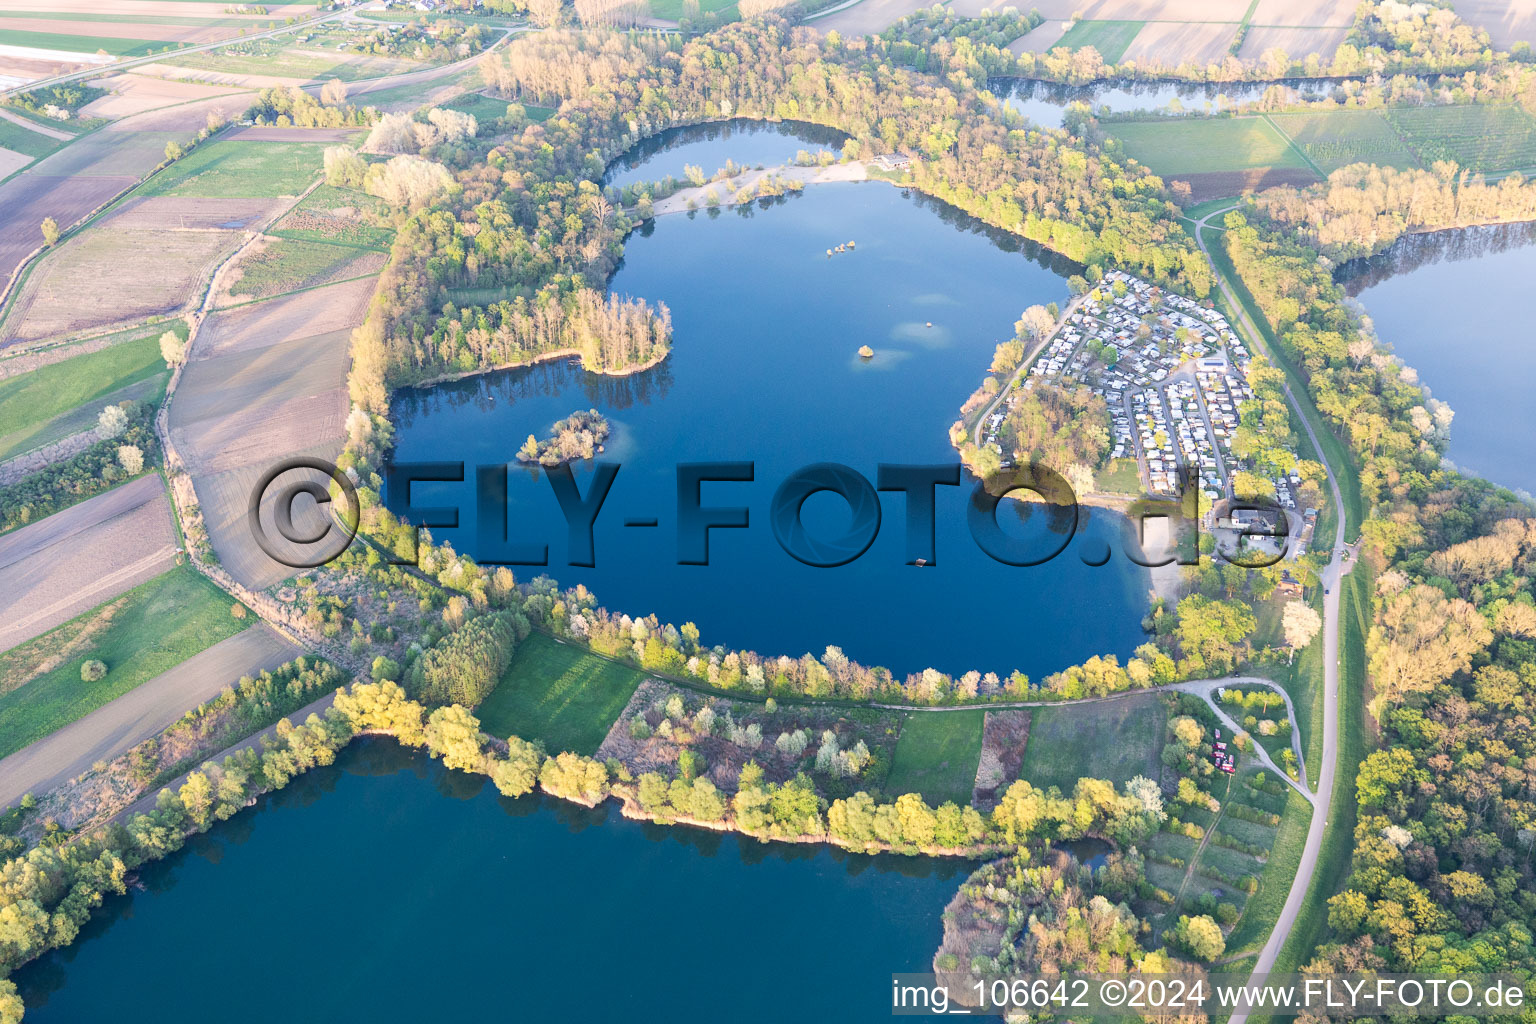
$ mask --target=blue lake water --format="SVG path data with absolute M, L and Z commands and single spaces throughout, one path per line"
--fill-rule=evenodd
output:
M 1530 382 L 1536 379 L 1536 355 L 1529 309 L 1530 283 L 1536 273 L 1536 225 L 1513 225 L 1406 236 L 1380 257 L 1347 265 L 1340 273 L 1348 292 L 1365 306 L 1381 338 L 1413 368 L 1435 396 L 1455 410 L 1447 455 L 1462 468 L 1503 485 L 1536 493 L 1536 403 L 1530 395 Z
M 1147 603 L 1147 572 L 1120 555 L 1130 529 L 1124 518 L 1084 509 L 1079 532 L 1065 552 L 1045 565 L 1023 568 L 996 563 L 972 541 L 966 519 L 972 480 L 937 490 L 936 565 L 906 565 L 905 497 L 882 494 L 883 524 L 873 546 L 854 563 L 831 569 L 801 565 L 778 546 L 767 516 L 774 490 L 794 471 L 814 462 L 843 462 L 874 482 L 879 464 L 955 463 L 946 430 L 1025 306 L 1067 299 L 1065 277 L 1072 270 L 937 204 L 874 182 L 815 186 L 774 204 L 663 217 L 630 239 L 612 290 L 669 304 L 676 326 L 673 352 L 659 367 L 623 379 L 592 375 L 567 360 L 400 393 L 394 402 L 398 461 L 506 462 L 530 433 L 545 435 L 556 420 L 579 408 L 598 407 L 617 429 L 602 457 L 622 464 L 595 529 L 595 568 L 569 566 L 565 524 L 547 481 L 521 468 L 510 472 L 510 534 L 549 543 L 550 573 L 568 587 L 584 582 L 609 609 L 697 623 L 706 642 L 793 656 L 839 644 L 850 657 L 903 674 L 931 666 L 950 672 L 1022 669 L 1035 678 L 1103 652 L 1126 656 L 1144 639 L 1139 623 Z M 704 484 L 703 505 L 749 507 L 750 528 L 712 531 L 709 566 L 678 565 L 676 463 L 721 460 L 753 461 L 754 482 Z M 477 556 L 472 468 L 464 484 L 416 484 L 415 506 L 460 505 L 460 528 L 433 533 Z M 1004 527 L 1043 557 L 1062 540 L 1042 516 L 1019 523 L 1020 503 L 1003 504 Z M 819 536 L 840 533 L 850 516 L 840 498 L 820 493 L 806 502 L 806 521 Z M 855 250 L 827 258 L 826 248 L 851 239 Z M 624 527 L 630 517 L 657 518 L 656 528 Z M 575 477 L 586 494 L 592 467 L 578 464 Z M 1090 567 L 1108 544 L 1118 552 L 1105 566 Z M 856 354 L 865 343 L 876 351 L 868 362 Z M 542 570 L 517 568 L 524 580 Z
M 734 119 L 726 121 L 674 128 L 649 137 L 611 163 L 602 184 L 621 187 L 638 182 L 660 181 L 669 175 L 682 180 L 685 166 L 698 166 L 707 177 L 724 167 L 728 159 L 739 166 L 776 166 L 791 162 L 801 149 L 811 154 L 823 149 L 839 154 L 848 136 L 834 129 L 800 122 L 770 122 Z
M 461 774 L 386 740 L 363 739 L 343 751 L 334 766 L 316 770 L 141 873 L 142 890 L 110 899 L 72 947 L 34 962 L 14 976 L 27 1005 L 26 1024 L 369 1021 L 419 1024 L 481 1020 L 677 1020 L 682 1021 L 889 1020 L 890 973 L 928 970 L 942 931 L 941 911 L 972 865 L 961 861 L 851 855 L 822 846 L 763 844 L 738 836 L 628 822 L 611 805 L 594 811 L 537 797 L 502 799 L 482 777 Z

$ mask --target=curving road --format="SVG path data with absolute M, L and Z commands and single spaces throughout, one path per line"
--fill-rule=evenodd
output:
M 1330 561 L 1319 576 L 1324 587 L 1324 716 L 1321 764 L 1317 766 L 1317 790 L 1313 813 L 1297 873 L 1275 925 L 1253 968 L 1254 979 L 1271 971 L 1309 895 L 1328 824 L 1337 768 L 1339 724 L 1339 626 L 1340 606 L 1339 583 L 1356 562 L 1345 560 L 1345 512 L 1339 483 L 1308 418 L 1300 414 L 1300 407 L 1286 382 L 1285 393 L 1325 469 L 1335 507 L 1337 524 Z M 1246 310 L 1213 262 L 1218 284 L 1237 321 L 1247 334 L 1249 343 L 1275 364 L 1279 365 Z M 1236 209 L 1236 204 L 1210 213 L 1196 222 L 1194 236 L 1202 252 L 1211 257 L 1202 232 L 1210 219 Z M 1228 1024 L 1245 1024 L 1248 1014 L 1240 1012 L 1232 1014 Z

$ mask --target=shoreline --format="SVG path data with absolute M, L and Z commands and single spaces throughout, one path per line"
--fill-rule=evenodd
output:
M 749 188 L 766 179 L 777 177 L 799 182 L 801 186 L 883 179 L 871 178 L 865 161 L 857 160 L 816 166 L 801 166 L 786 164 L 745 171 L 732 177 L 682 189 L 652 204 L 653 218 L 680 213 L 695 213 L 701 210 L 717 209 L 741 205 L 736 195 L 744 188 Z M 724 192 L 713 207 L 706 205 L 704 196 L 711 191 Z
M 613 377 L 629 376 L 658 366 L 668 358 L 672 349 L 670 343 L 664 351 L 643 363 L 626 366 L 622 368 L 607 368 L 595 369 L 587 366 L 579 349 L 563 349 L 542 353 L 530 359 L 508 362 L 456 373 L 444 374 L 418 381 L 400 384 L 391 390 L 410 388 L 425 388 L 501 371 L 534 366 L 546 362 L 569 358 L 577 361 L 586 372 Z

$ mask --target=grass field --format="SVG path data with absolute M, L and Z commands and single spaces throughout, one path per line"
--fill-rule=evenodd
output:
M 1100 491 L 1108 493 L 1140 495 L 1143 491 L 1137 459 L 1133 458 L 1112 459 L 1104 470 L 1095 475 L 1095 485 Z
M 387 252 L 395 236 L 393 228 L 370 223 L 371 214 L 388 219 L 390 208 L 381 200 L 360 191 L 321 184 L 296 207 L 282 218 L 269 234 L 285 238 L 347 245 Z
M 97 36 L 12 30 L 0 27 L 0 44 L 7 45 L 93 54 L 100 50 L 119 57 L 135 57 L 177 48 L 181 44 L 168 40 L 150 40 L 105 36 Z
M 1083 777 L 1107 779 L 1120 784 L 1139 774 L 1157 778 L 1167 712 L 1161 698 L 1154 694 L 1140 694 L 1094 703 L 1033 708 L 1029 737 L 1020 775 L 1037 787 L 1059 786 L 1066 793 Z
M 1124 142 L 1126 153 L 1159 174 L 1222 172 L 1268 167 L 1310 169 L 1305 158 L 1280 131 L 1260 117 L 1172 119 L 1110 123 L 1105 126 L 1110 134 Z
M 445 104 L 445 107 L 470 114 L 482 124 L 505 116 L 510 105 L 508 101 L 498 99 L 474 92 L 470 92 L 457 97 Z
M 1476 104 L 1432 107 L 1402 107 L 1390 109 L 1386 116 L 1416 154 L 1421 164 L 1427 166 L 1438 160 L 1452 160 L 1464 167 L 1479 172 L 1504 171 L 1536 167 L 1536 119 L 1517 106 Z
M 1084 20 L 1076 23 L 1054 46 L 1075 49 L 1092 46 L 1108 64 L 1118 63 L 1145 23 L 1140 21 Z
M 231 599 L 189 566 L 179 566 L 117 598 L 1 655 L 0 663 L 0 739 L 0 757 L 4 757 L 78 719 L 251 624 L 255 619 L 236 620 L 231 614 Z M 90 657 L 104 661 L 109 672 L 96 684 L 81 681 L 81 664 Z
M 1328 111 L 1268 114 L 1271 121 L 1325 174 L 1352 163 L 1365 162 L 1402 169 L 1419 167 L 1418 161 L 1403 139 L 1380 113 L 1373 111 Z
M 484 731 L 501 738 L 514 735 L 543 742 L 550 753 L 572 751 L 586 755 L 594 753 L 644 677 L 642 673 L 534 632 L 520 645 L 502 681 L 477 709 Z
M 174 329 L 184 338 L 187 333 L 184 322 L 157 325 L 141 337 L 0 381 L 0 460 L 63 436 L 53 429 L 76 409 L 89 403 L 88 417 L 91 422 L 110 396 L 125 388 L 168 373 L 159 352 L 158 337 L 168 329 Z
M 221 198 L 259 198 L 296 195 L 322 171 L 324 144 L 315 143 L 230 140 L 204 145 L 154 176 L 141 187 L 138 194 L 152 196 L 187 196 Z
M 963 806 L 970 801 L 981 751 L 984 710 L 909 713 L 905 716 L 885 788 L 891 795 L 917 791 L 932 805 L 952 800 Z
M 1341 888 L 1351 869 L 1356 819 L 1355 788 L 1359 764 L 1371 750 L 1366 740 L 1365 703 L 1367 682 L 1364 640 L 1371 621 L 1371 598 L 1375 581 L 1364 565 L 1360 565 L 1341 583 L 1340 646 L 1343 663 L 1341 674 L 1338 766 L 1330 810 L 1330 817 L 1319 854 L 1317 868 L 1304 905 L 1273 969 L 1278 972 L 1293 971 L 1312 959 L 1314 948 L 1328 939 L 1327 900 Z
M 50 153 L 61 145 L 61 141 L 31 130 L 4 118 L 0 118 L 0 148 L 8 149 L 35 158 L 41 157 Z

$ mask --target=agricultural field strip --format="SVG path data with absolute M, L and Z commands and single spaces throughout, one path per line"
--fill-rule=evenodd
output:
M 27 792 L 42 793 L 89 769 L 97 760 L 110 760 L 169 726 L 189 709 L 211 699 L 242 676 L 273 669 L 304 651 L 263 624 L 240 632 L 201 651 L 180 664 L 22 750 L 0 760 L 0 807 L 8 806 Z
M 174 561 L 175 539 L 163 482 L 157 473 L 147 475 L 0 537 L 0 645 L 0 651 L 7 650 L 167 569 Z

